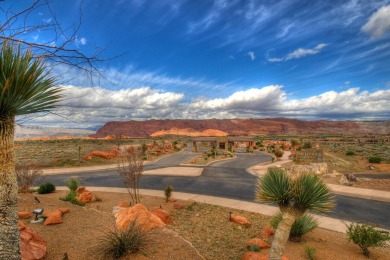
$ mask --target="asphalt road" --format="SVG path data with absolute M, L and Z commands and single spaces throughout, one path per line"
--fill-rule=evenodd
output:
M 257 179 L 258 178 L 246 172 L 245 169 L 251 166 L 270 160 L 270 156 L 258 153 L 253 154 L 239 154 L 237 159 L 217 162 L 209 166 L 205 166 L 201 176 L 197 177 L 178 177 L 156 176 L 142 176 L 140 183 L 140 188 L 147 189 L 163 190 L 169 184 L 173 185 L 175 191 L 229 198 L 250 201 L 254 201 Z M 335 195 L 336 205 L 332 212 L 324 214 L 328 216 L 346 220 L 364 222 L 379 225 L 390 230 L 390 203 Z M 72 176 L 78 176 L 85 186 L 124 187 L 120 177 L 116 170 L 103 170 L 94 172 L 65 174 L 48 176 L 45 179 L 57 185 L 63 186 L 66 179 Z M 156 162 L 145 166 L 145 170 L 175 166 L 187 161 L 194 157 L 193 153 L 185 152 L 182 152 L 163 158 Z

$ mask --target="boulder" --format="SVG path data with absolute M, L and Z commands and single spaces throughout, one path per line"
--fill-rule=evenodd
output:
M 348 178 L 344 175 L 343 174 L 339 180 L 339 182 L 341 185 L 352 186 L 352 183 L 347 179 Z
M 146 232 L 161 226 L 166 226 L 166 224 L 158 217 L 150 212 L 144 205 L 140 204 L 136 204 L 136 205 L 130 208 L 124 208 L 115 213 L 116 223 L 117 228 L 121 230 L 126 230 L 130 225 L 134 221 L 136 221 L 136 226 L 140 227 L 143 232 Z
M 173 222 L 171 218 L 167 212 L 165 210 L 161 209 L 155 209 L 151 210 L 151 213 L 158 217 L 159 218 L 166 224 L 171 224 Z
M 48 225 L 59 224 L 63 222 L 62 220 L 62 216 L 64 214 L 59 210 L 55 210 L 53 211 L 45 212 L 46 220 L 45 218 L 44 225 Z
M 20 238 L 20 244 L 21 256 L 23 260 L 36 260 L 45 259 L 47 252 L 47 243 L 36 233 L 30 228 L 26 226 L 23 222 L 19 221 L 18 226 L 19 226 Z
M 19 219 L 27 219 L 31 217 L 31 213 L 29 212 L 18 212 L 18 215 Z
M 261 253 L 255 252 L 247 252 L 243 255 L 242 260 L 268 260 L 268 255 L 265 255 Z M 282 256 L 282 260 L 288 260 L 288 258 L 284 256 Z
M 174 208 L 180 210 L 180 209 L 184 209 L 185 207 L 186 206 L 180 203 L 175 203 L 173 206 Z
M 65 214 L 70 212 L 69 208 L 59 208 L 58 210 L 62 212 L 62 214 Z
M 375 168 L 375 166 L 373 165 L 369 165 L 368 168 L 370 170 L 374 170 Z
M 232 213 L 231 213 L 230 217 L 230 221 L 246 227 L 250 227 L 251 225 L 251 224 L 245 217 Z
M 258 238 L 253 238 L 247 242 L 247 247 L 249 247 L 253 245 L 257 245 L 260 249 L 266 249 L 271 247 L 265 242 L 262 239 Z
M 274 229 L 272 227 L 268 226 L 264 226 L 261 232 L 260 233 L 260 237 L 264 239 L 265 238 L 267 238 L 274 234 Z
M 88 203 L 92 202 L 93 196 L 92 192 L 88 191 L 85 187 L 81 187 L 77 189 L 77 195 L 78 193 L 77 199 L 79 202 L 84 203 Z
M 354 182 L 356 182 L 357 181 L 357 177 L 353 174 L 347 174 L 346 177 L 349 181 Z

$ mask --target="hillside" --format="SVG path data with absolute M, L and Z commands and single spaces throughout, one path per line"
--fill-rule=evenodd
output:
M 349 135 L 358 134 L 390 134 L 390 120 L 382 121 L 328 121 L 324 120 L 318 121 L 306 121 L 284 118 L 275 118 L 273 119 L 219 119 L 197 120 L 157 120 L 137 121 L 115 122 L 108 122 L 96 132 L 97 133 L 89 136 L 99 138 L 114 134 L 119 134 L 131 137 L 145 137 L 165 135 L 207 136 L 217 136 L 226 135 L 247 136 L 266 135 L 270 134 L 275 135 L 319 134 L 345 134 Z
M 82 129 L 72 129 L 52 127 L 33 126 L 29 125 L 16 125 L 15 134 L 15 138 L 19 139 L 22 138 L 32 138 L 45 136 L 50 137 L 72 136 L 75 137 L 86 136 L 94 133 L 94 131 Z

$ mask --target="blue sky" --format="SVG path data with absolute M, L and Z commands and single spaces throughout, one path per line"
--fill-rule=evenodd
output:
M 322 119 L 373 120 L 390 118 L 390 0 L 378 1 L 363 0 L 333 1 L 288 0 L 284 1 L 229 1 L 225 0 L 181 1 L 166 0 L 152 1 L 141 0 L 83 1 L 62 1 L 54 0 L 50 6 L 60 22 L 68 26 L 78 21 L 81 7 L 82 21 L 74 47 L 87 53 L 93 53 L 97 46 L 104 48 L 104 57 L 121 56 L 112 60 L 104 71 L 105 78 L 93 86 L 81 72 L 59 66 L 53 70 L 62 78 L 71 78 L 64 87 L 68 98 L 64 103 L 70 123 L 50 115 L 34 119 L 36 124 L 76 126 L 80 121 L 89 126 L 101 125 L 107 121 L 116 120 L 163 118 L 184 118 L 291 117 L 310 120 Z M 46 8 L 39 8 L 30 15 L 29 23 L 51 23 L 52 16 Z M 37 41 L 47 41 L 50 37 L 48 31 L 25 35 Z M 25 7 L 27 1 L 11 1 L 15 10 Z M 0 5 L 10 4 L 7 0 Z

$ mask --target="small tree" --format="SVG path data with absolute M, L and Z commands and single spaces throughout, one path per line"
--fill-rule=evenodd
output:
M 129 149 L 124 155 L 124 156 L 119 163 L 118 167 L 118 171 L 122 179 L 122 180 L 126 187 L 131 198 L 133 205 L 139 203 L 140 203 L 139 186 L 139 180 L 143 172 L 143 161 L 141 157 L 141 151 L 133 149 Z
M 34 165 L 26 163 L 17 163 L 15 166 L 15 170 L 17 179 L 18 187 L 18 191 L 24 193 L 29 192 L 30 190 L 31 185 L 33 184 L 37 177 L 41 177 L 43 173 L 41 169 L 40 169 Z
M 173 187 L 172 185 L 169 185 L 165 188 L 164 193 L 166 200 L 166 202 L 168 202 L 172 195 Z
M 279 159 L 283 156 L 284 152 L 281 150 L 276 150 L 274 153 L 277 158 L 277 160 L 281 160 Z
M 390 233 L 386 231 L 382 230 L 378 230 L 371 226 L 363 224 L 363 225 L 351 223 L 347 228 L 347 235 L 350 241 L 358 245 L 362 250 L 364 255 L 368 257 L 370 253 L 368 249 L 370 247 L 382 247 L 386 245 L 386 241 L 390 241 Z

